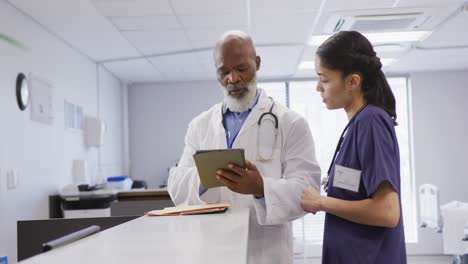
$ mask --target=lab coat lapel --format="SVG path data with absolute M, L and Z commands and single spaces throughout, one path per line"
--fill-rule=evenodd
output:
M 216 141 L 215 145 L 216 147 L 214 148 L 227 148 L 226 136 L 224 127 L 222 123 L 222 114 L 221 110 L 222 104 L 217 104 L 213 112 L 212 121 L 212 125 L 214 128 L 215 134 L 215 138 L 214 138 Z
M 265 91 L 261 91 L 260 95 L 259 100 L 255 106 L 251 111 L 244 123 L 238 135 L 238 139 L 240 137 L 253 126 L 257 126 L 259 118 L 260 118 L 263 113 L 268 111 L 269 104 L 270 100 L 266 95 Z

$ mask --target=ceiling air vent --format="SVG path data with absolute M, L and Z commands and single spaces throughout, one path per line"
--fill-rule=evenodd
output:
M 332 33 L 344 30 L 353 30 L 363 32 L 399 31 L 415 30 L 425 23 L 430 17 L 422 13 L 403 13 L 401 14 L 383 14 L 367 15 L 345 16 L 334 15 L 330 18 L 325 27 L 325 32 Z

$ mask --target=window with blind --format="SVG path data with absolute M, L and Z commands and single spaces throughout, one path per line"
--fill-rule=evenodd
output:
M 340 134 L 348 122 L 344 110 L 328 110 L 323 103 L 319 94 L 316 90 L 316 81 L 295 81 L 291 82 L 267 82 L 259 83 L 259 87 L 265 90 L 267 94 L 288 107 L 304 116 L 308 122 L 315 141 L 317 158 L 322 170 L 322 178 L 325 176 Z M 395 96 L 397 104 L 398 125 L 396 129 L 400 149 L 401 181 L 401 192 L 402 206 L 405 229 L 406 242 L 417 242 L 416 206 L 414 181 L 411 163 L 410 127 L 407 78 L 387 78 Z M 293 222 L 294 247 L 296 259 L 304 259 L 320 254 L 319 248 L 322 242 L 323 236 L 324 218 L 325 214 L 322 212 L 315 215 L 309 214 L 304 217 Z

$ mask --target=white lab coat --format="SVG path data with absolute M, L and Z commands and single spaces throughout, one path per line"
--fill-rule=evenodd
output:
M 226 202 L 231 204 L 231 211 L 240 208 L 250 208 L 248 258 L 248 263 L 254 264 L 293 263 L 293 247 L 291 221 L 301 217 L 306 214 L 300 206 L 301 195 L 304 189 L 310 185 L 319 190 L 320 169 L 316 159 L 313 139 L 308 124 L 305 119 L 293 111 L 276 102 L 272 112 L 277 115 L 279 123 L 279 129 L 276 147 L 273 155 L 273 159 L 265 162 L 257 161 L 257 123 L 261 115 L 269 110 L 272 104 L 265 91 L 261 91 L 258 103 L 252 110 L 242 127 L 232 147 L 245 149 L 245 158 L 255 164 L 263 177 L 264 185 L 264 198 L 258 200 L 252 195 L 246 195 L 235 193 L 224 187 L 208 189 L 200 198 L 199 191 L 200 181 L 192 155 L 198 150 L 227 148 L 225 132 L 222 122 L 222 103 L 217 104 L 207 111 L 202 113 L 191 121 L 185 139 L 185 147 L 180 161 L 176 170 L 168 179 L 168 191 L 175 205 L 190 205 L 205 202 Z

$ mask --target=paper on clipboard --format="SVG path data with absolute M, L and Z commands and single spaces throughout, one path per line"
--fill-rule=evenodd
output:
M 161 210 L 153 210 L 145 214 L 151 216 L 166 216 L 185 215 L 206 214 L 221 213 L 225 212 L 229 208 L 229 204 L 224 203 L 222 204 L 212 204 L 196 205 L 186 206 L 168 207 Z

